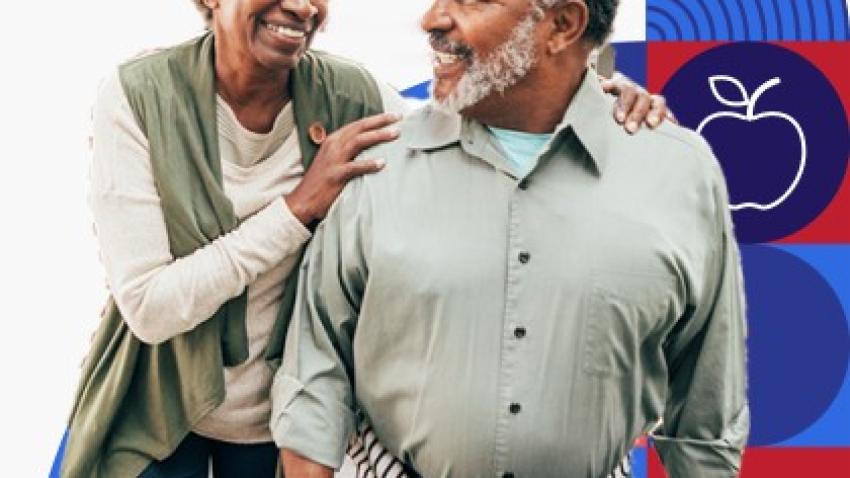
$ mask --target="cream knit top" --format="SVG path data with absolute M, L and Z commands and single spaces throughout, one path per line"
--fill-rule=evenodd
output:
M 296 187 L 304 174 L 291 102 L 279 113 L 269 134 L 257 134 L 242 127 L 226 101 L 218 99 L 218 127 L 224 189 L 241 224 L 234 230 L 188 256 L 176 260 L 170 253 L 164 220 L 150 164 L 147 140 L 136 122 L 116 73 L 103 84 L 94 111 L 94 145 L 89 198 L 109 288 L 131 330 L 144 342 L 157 343 L 191 330 L 207 319 L 225 302 L 248 289 L 247 322 L 249 357 L 242 365 L 225 369 L 226 397 L 224 403 L 198 424 L 194 431 L 204 436 L 236 443 L 271 442 L 269 427 L 271 371 L 262 357 L 279 308 L 284 284 L 295 267 L 298 254 L 310 237 L 310 232 L 291 213 L 282 197 Z M 397 94 L 387 87 L 380 86 L 385 109 L 402 113 L 406 106 Z

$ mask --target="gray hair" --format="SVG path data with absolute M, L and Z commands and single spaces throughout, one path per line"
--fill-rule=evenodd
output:
M 612 31 L 614 20 L 619 3 L 619 0 L 583 0 L 589 9 L 589 15 L 588 24 L 583 36 L 587 40 L 598 46 L 603 44 Z M 564 0 L 535 0 L 534 11 L 536 16 L 542 17 L 545 10 L 558 6 Z

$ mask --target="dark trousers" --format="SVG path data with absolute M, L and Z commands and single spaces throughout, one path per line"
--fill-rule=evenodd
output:
M 212 463 L 213 477 L 218 478 L 241 478 L 245 477 L 274 478 L 278 461 L 278 450 L 274 443 L 246 444 L 236 444 L 215 440 L 190 433 L 180 444 L 173 454 L 161 462 L 154 462 L 140 474 L 138 478 L 208 478 L 210 461 Z

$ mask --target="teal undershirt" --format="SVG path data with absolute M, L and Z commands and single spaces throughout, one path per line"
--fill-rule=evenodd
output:
M 537 162 L 539 156 L 545 146 L 552 136 L 552 133 L 547 133 L 539 134 L 492 127 L 488 127 L 494 135 L 505 153 L 508 161 L 516 174 L 520 177 L 524 177 L 533 169 Z

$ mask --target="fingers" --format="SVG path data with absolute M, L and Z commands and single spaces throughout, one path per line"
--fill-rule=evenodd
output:
M 668 117 L 668 111 L 665 97 L 658 95 L 651 95 L 650 100 L 650 109 L 646 121 L 647 125 L 651 128 L 655 128 L 661 123 L 663 119 Z
M 604 92 L 619 97 L 623 91 L 635 88 L 635 84 L 627 77 L 616 71 L 611 78 L 607 78 L 601 75 L 597 75 L 601 86 Z
M 628 132 L 632 134 L 636 133 L 646 118 L 650 110 L 651 102 L 650 96 L 646 93 L 638 95 L 628 116 L 625 127 Z
M 665 120 L 669 121 L 677 125 L 679 124 L 679 122 L 672 110 L 668 107 L 666 111 L 666 113 Z
M 612 95 L 619 96 L 619 90 L 618 86 L 614 80 L 609 79 L 599 76 L 601 86 L 604 92 Z
M 397 139 L 400 134 L 399 130 L 394 127 L 389 127 L 381 129 L 368 130 L 358 134 L 347 143 L 348 150 L 348 162 L 364 150 L 369 148 L 377 144 Z
M 365 174 L 369 174 L 377 172 L 384 168 L 385 164 L 385 161 L 381 159 L 365 159 L 367 160 L 353 161 L 344 165 L 343 168 L 343 175 L 345 182 L 351 179 Z
M 350 123 L 324 138 L 312 163 L 301 182 L 285 199 L 290 209 L 302 223 L 309 224 L 325 216 L 330 206 L 351 178 L 380 171 L 385 165 L 384 160 L 368 159 L 360 161 L 353 161 L 363 150 L 380 143 L 398 138 L 400 134 L 398 127 L 392 125 L 401 119 L 400 115 L 390 113 L 372 116 Z
M 342 128 L 340 131 L 344 135 L 347 133 L 353 135 L 359 134 L 367 131 L 385 127 L 397 122 L 401 119 L 401 116 L 395 113 L 383 113 L 376 115 L 370 116 L 353 122 Z
M 629 82 L 619 82 L 614 79 L 603 83 L 603 89 L 608 92 L 619 96 L 615 110 L 615 117 L 618 123 L 624 124 L 627 131 L 631 134 L 636 133 L 644 122 L 651 128 L 655 128 L 665 120 L 669 120 L 676 123 L 676 119 L 668 108 L 664 97 L 660 95 L 651 95 L 644 90 Z
M 615 112 L 614 112 L 616 121 L 620 124 L 622 124 L 626 121 L 638 98 L 638 90 L 633 86 L 616 85 L 615 89 L 619 91 L 619 97 L 616 103 Z
M 385 113 L 364 118 L 346 125 L 329 136 L 322 145 L 321 149 L 336 163 L 344 163 L 352 160 L 364 150 L 383 142 L 391 141 L 397 139 L 400 133 L 397 127 L 390 126 L 402 119 L 400 115 L 393 113 Z

